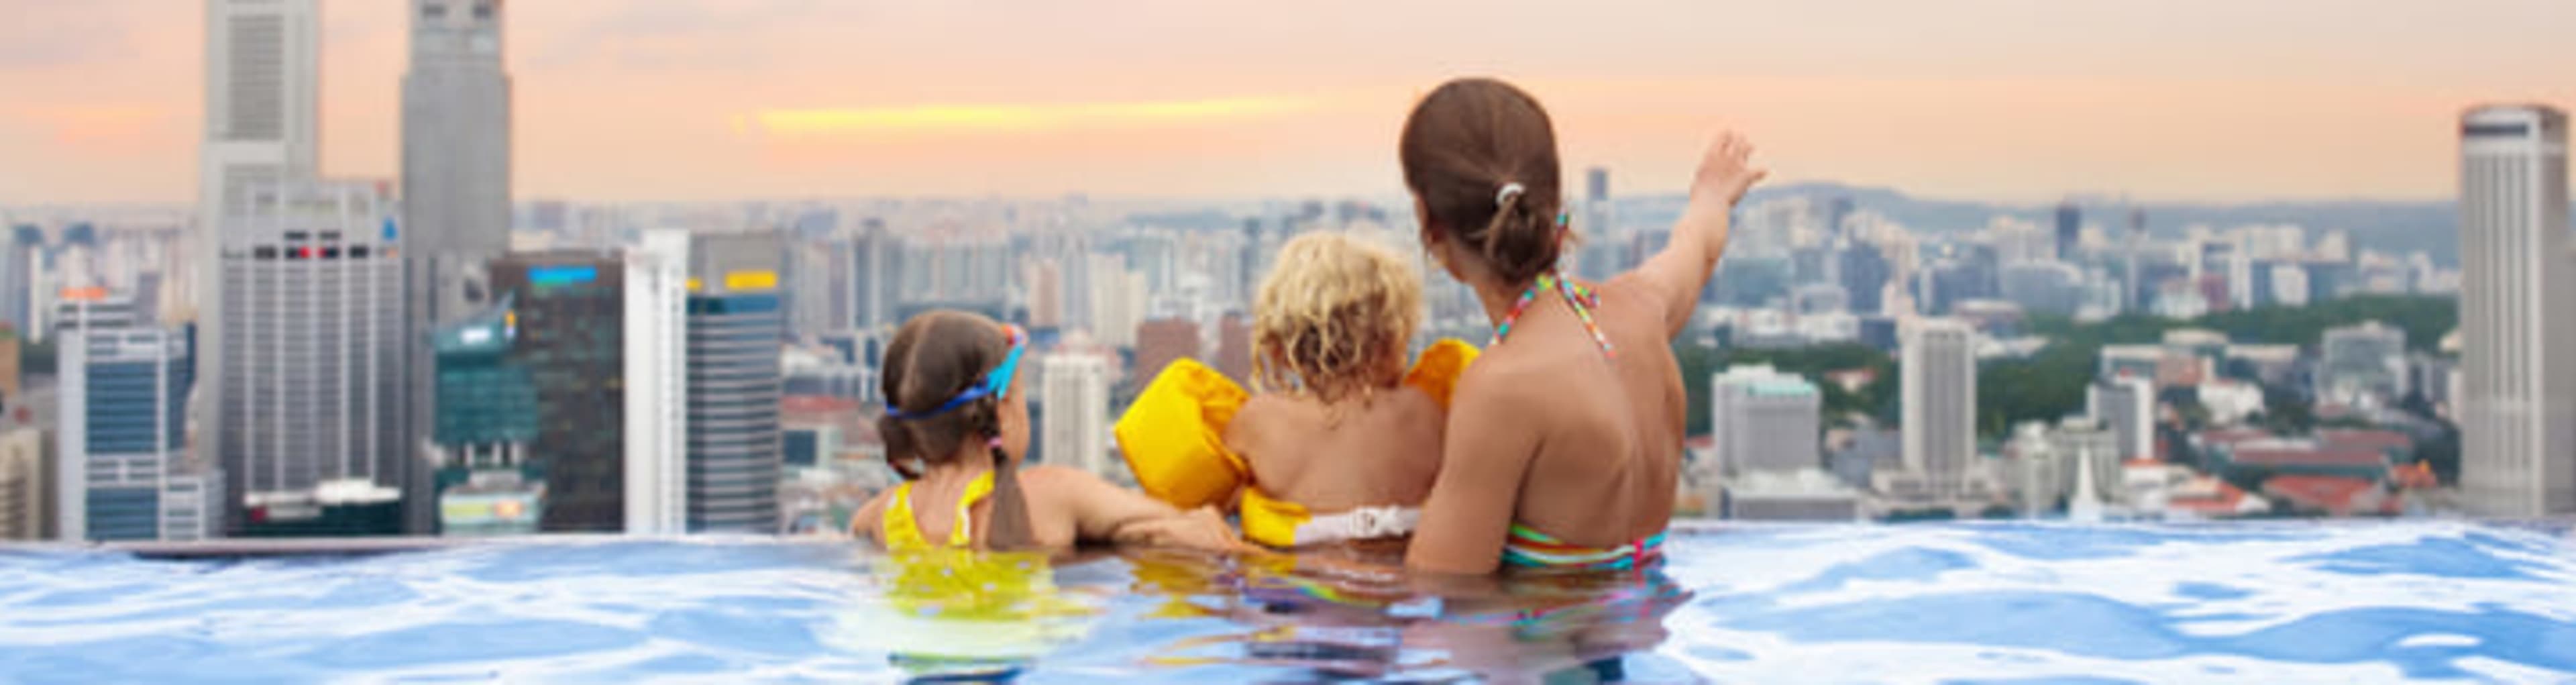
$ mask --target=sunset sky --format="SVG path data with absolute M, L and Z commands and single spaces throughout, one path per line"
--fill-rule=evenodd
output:
M 1779 180 L 1839 180 L 1967 200 L 2039 201 L 2069 193 L 2125 192 L 2149 200 L 2448 197 L 2456 183 L 2453 119 L 2464 106 L 2486 100 L 2535 100 L 2576 107 L 2576 2 L 2561 0 L 1817 0 L 1758 2 L 1367 2 L 722 0 L 520 0 L 507 6 L 509 66 L 515 83 L 516 195 L 606 201 L 944 194 L 1267 197 L 1397 192 L 1394 138 L 1412 98 L 1451 75 L 1498 74 L 1532 89 L 1553 111 L 1569 166 L 1607 165 L 1622 193 L 1678 190 L 1701 143 L 1720 124 L 1746 129 Z M 203 3 L 196 0 L 17 0 L 0 30 L 0 204 L 183 201 L 193 195 L 201 103 Z M 388 177 L 397 169 L 399 86 L 405 54 L 405 0 L 323 0 L 323 170 L 330 175 Z

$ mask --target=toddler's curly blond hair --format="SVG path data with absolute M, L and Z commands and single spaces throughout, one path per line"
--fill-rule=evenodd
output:
M 1304 393 L 1329 403 L 1394 387 L 1404 375 L 1406 350 L 1422 318 L 1423 297 L 1420 273 L 1387 247 L 1339 233 L 1319 232 L 1300 236 L 1285 243 L 1273 270 L 1265 278 L 1255 298 L 1253 341 L 1257 388 Z

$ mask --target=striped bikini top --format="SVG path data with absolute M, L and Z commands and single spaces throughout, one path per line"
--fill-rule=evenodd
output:
M 1641 539 L 1612 548 L 1591 548 L 1570 544 L 1550 535 L 1517 523 L 1510 528 L 1503 552 L 1503 563 L 1517 567 L 1586 570 L 1629 570 L 1650 564 L 1661 558 L 1661 548 L 1667 533 L 1660 531 Z

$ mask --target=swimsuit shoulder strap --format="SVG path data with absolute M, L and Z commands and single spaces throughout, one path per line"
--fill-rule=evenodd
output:
M 972 545 L 971 508 L 990 494 L 993 488 L 993 473 L 988 471 L 970 482 L 959 498 L 950 532 L 944 544 L 934 545 L 922 534 L 912 506 L 911 497 L 914 483 L 906 482 L 897 486 L 882 517 L 882 537 L 888 549 L 911 550 L 941 548 L 964 548 Z
M 1599 326 L 1593 312 L 1599 305 L 1598 294 L 1590 288 L 1552 273 L 1540 274 L 1497 325 L 1488 347 L 1501 343 L 1530 305 L 1539 298 L 1542 292 L 1552 291 L 1559 295 L 1576 315 L 1606 357 L 1615 356 L 1613 345 Z

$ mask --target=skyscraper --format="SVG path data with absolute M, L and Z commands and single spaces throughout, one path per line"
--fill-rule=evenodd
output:
M 1177 318 L 1163 318 L 1144 322 L 1137 328 L 1135 348 L 1135 366 L 1131 371 L 1129 379 L 1133 386 L 1140 389 L 1171 363 L 1183 358 L 1200 358 L 1202 349 L 1200 328 L 1196 322 Z
M 46 495 L 54 489 L 48 485 L 51 475 L 46 466 L 49 457 L 43 432 L 34 428 L 13 428 L 0 433 L 0 541 L 41 540 L 51 536 L 50 524 L 54 516 Z
M 63 302 L 58 417 L 61 459 L 56 517 L 63 540 L 191 540 L 212 537 L 220 512 L 208 473 L 187 457 L 185 406 L 195 367 L 183 337 L 137 320 L 131 299 L 110 300 L 87 294 Z
M 36 266 L 34 262 L 42 248 L 44 237 L 41 229 L 33 224 L 15 226 L 9 235 L 0 237 L 8 242 L 0 243 L 0 325 L 5 325 L 23 335 L 31 329 L 32 282 Z
M 1851 311 L 1865 315 L 1884 313 L 1883 304 L 1883 291 L 1893 272 L 1892 266 L 1877 246 L 1853 239 L 1834 254 L 1836 262 L 1834 271 L 1848 298 Z
M 775 234 L 698 235 L 689 252 L 690 272 L 687 327 L 687 527 L 690 532 L 777 533 L 780 527 L 777 489 L 782 472 L 780 435 L 781 355 L 786 322 L 779 287 L 780 238 Z
M 1604 238 L 1612 234 L 1616 227 L 1616 218 L 1611 200 L 1609 173 L 1606 168 L 1593 167 L 1586 170 L 1586 193 L 1583 206 L 1586 213 L 1584 225 L 1579 228 L 1583 234 L 1597 238 Z M 1606 248 L 1608 241 L 1603 240 L 1598 242 Z
M 1975 331 L 1967 324 L 1956 319 L 1928 318 L 1914 320 L 1906 332 L 1902 353 L 1903 460 L 1908 470 L 1923 475 L 1931 495 L 1939 500 L 1957 496 L 1962 490 L 1965 473 L 1976 457 L 1976 389 Z
M 439 533 L 448 537 L 535 533 L 548 508 L 547 483 L 528 447 L 537 437 L 541 413 L 528 359 L 515 353 L 522 342 L 511 298 L 505 295 L 498 304 L 436 330 L 433 335 L 437 411 L 428 432 L 438 467 L 436 493 Z
M 834 289 L 833 271 L 838 260 L 830 242 L 822 240 L 788 238 L 783 240 L 780 262 L 782 270 L 779 290 L 788 318 L 788 334 L 793 339 L 805 340 L 848 329 L 851 321 L 836 314 L 835 300 L 847 298 L 847 291 Z
M 2315 372 L 2317 396 L 2320 400 L 2348 405 L 2378 404 L 2391 407 L 2408 393 L 2410 379 L 2405 359 L 2406 343 L 2405 331 L 2371 319 L 2359 324 L 2328 329 L 2321 335 L 2319 368 Z
M 900 239 L 888 232 L 882 221 L 873 218 L 865 221 L 863 231 L 854 239 L 852 248 L 853 326 L 862 330 L 874 330 L 900 324 L 895 318 L 895 308 L 902 300 L 900 293 L 905 269 L 900 251 L 903 247 Z
M 680 394 L 669 387 L 682 370 L 644 371 L 636 358 L 677 351 L 677 299 L 661 298 L 659 305 L 635 278 L 635 259 L 586 251 L 517 253 L 492 262 L 492 285 L 513 311 L 511 361 L 528 375 L 532 391 L 530 453 L 544 463 L 545 505 L 541 529 L 552 532 L 615 532 L 627 530 L 635 508 L 658 508 L 652 501 L 630 501 L 630 479 L 659 480 L 649 472 L 678 462 L 677 454 L 651 444 L 628 445 L 638 435 L 602 427 L 635 425 L 640 411 L 674 403 Z M 676 497 L 661 495 L 635 499 L 676 501 Z M 650 423 L 682 421 L 655 416 Z M 632 532 L 677 532 L 672 530 L 641 530 Z
M 1241 384 L 1252 385 L 1254 368 L 1250 317 L 1239 312 L 1229 312 L 1222 317 L 1219 323 L 1217 348 L 1214 367 L 1221 373 Z
M 222 361 L 227 357 L 221 302 L 226 284 L 223 253 L 233 231 L 227 222 L 248 214 L 251 187 L 306 181 L 316 175 L 318 151 L 319 25 L 318 0 L 207 0 L 205 7 L 204 98 L 196 229 L 200 238 L 195 309 L 201 313 L 198 358 L 212 362 L 213 369 L 205 375 L 209 397 L 222 397 Z M 200 425 L 217 425 L 220 400 L 201 404 Z M 28 325 L 20 329 L 41 340 L 41 326 Z M 28 242 L 28 231 L 20 231 L 20 242 Z M 25 312 L 33 320 L 39 312 Z
M 413 343 L 406 353 L 410 370 L 412 422 L 426 426 L 437 413 L 430 331 L 488 309 L 493 300 L 484 267 L 508 250 L 511 215 L 511 88 L 503 66 L 502 0 L 411 0 L 409 67 L 402 80 L 402 169 L 403 253 L 409 262 L 406 302 L 411 307 L 404 336 Z M 425 458 L 414 458 L 405 465 L 419 470 L 409 481 L 406 528 L 425 533 L 432 519 Z
M 677 229 L 646 232 L 640 247 L 624 254 L 621 369 L 624 387 L 622 466 L 624 531 L 630 534 L 677 534 L 687 530 L 688 479 L 687 471 L 690 435 L 689 387 L 688 288 L 692 237 Z
M 1759 471 L 1781 473 L 1823 468 L 1820 440 L 1821 396 L 1815 385 L 1795 375 L 1783 374 L 1765 366 L 1735 366 L 1711 378 L 1711 434 L 1715 436 L 1722 473 L 1743 474 Z
M 1079 469 L 1107 477 L 1120 470 L 1109 463 L 1108 443 L 1111 418 L 1108 405 L 1109 361 L 1101 355 L 1084 353 L 1059 353 L 1045 356 L 1040 369 L 1041 398 L 1045 413 L 1040 435 L 1041 445 L 1051 463 Z
M 497 256 L 509 249 L 511 182 L 511 86 L 503 65 L 503 21 L 500 0 L 412 0 L 409 69 L 402 79 L 402 194 L 408 247 L 415 255 L 456 254 Z
M 2474 108 L 2462 115 L 2460 219 L 2462 247 L 2461 328 L 2464 337 L 2463 438 L 2462 473 L 2463 501 L 2485 515 L 2530 516 L 2576 512 L 2576 264 L 2568 221 L 2567 118 L 2563 111 L 2539 105 L 2499 105 Z
M 2154 382 L 2148 378 L 2135 376 L 2121 376 L 2094 381 L 2087 389 L 2087 415 L 2102 427 L 2112 432 L 2117 438 L 2117 449 L 2105 457 L 2117 461 L 2154 458 L 2155 425 L 2154 414 L 2157 401 Z
M 212 316 L 216 356 L 214 446 L 227 482 L 225 491 L 240 496 L 227 519 L 235 534 L 394 533 L 402 528 L 398 502 L 412 476 L 413 457 L 403 363 L 407 345 L 397 211 L 383 184 L 342 181 L 301 181 L 253 186 L 244 212 L 226 216 L 220 250 L 220 298 Z
M 2055 210 L 2055 225 L 2056 259 L 2066 262 L 2076 262 L 2077 251 L 2081 228 L 2081 209 L 2071 201 L 2061 203 Z
M 208 0 L 206 6 L 204 137 L 201 153 L 200 229 L 217 226 L 226 215 L 244 212 L 247 191 L 252 185 L 312 177 L 316 169 L 318 123 L 318 0 Z
M 2146 214 L 2143 208 L 2133 208 L 2129 215 L 2129 230 L 2126 237 L 2127 242 L 2124 296 L 2122 312 L 2132 313 L 2144 311 L 2146 307 L 2149 280 L 2141 273 L 2140 254 L 2143 250 L 2147 234 Z

